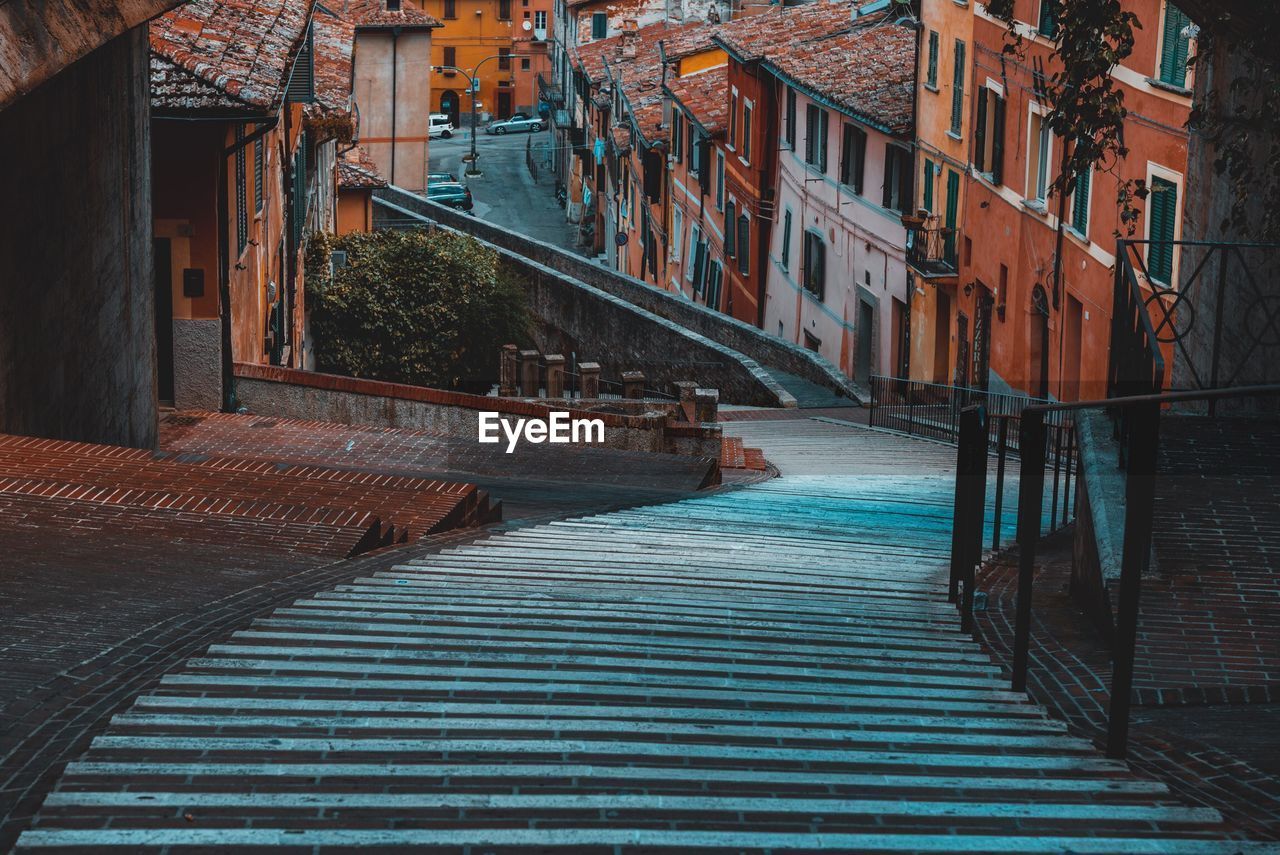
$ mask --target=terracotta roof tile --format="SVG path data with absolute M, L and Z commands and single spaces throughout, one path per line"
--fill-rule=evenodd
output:
M 362 146 L 356 146 L 343 154 L 336 162 L 338 186 L 342 189 L 371 189 L 387 187 L 389 182 L 382 177 L 368 152 Z
M 345 112 L 349 110 L 352 91 L 354 28 L 352 24 L 339 18 L 322 7 L 318 7 L 314 20 L 315 84 L 316 104 L 310 106 L 321 112 Z
M 162 83 L 160 93 L 152 96 L 153 106 L 186 109 L 224 106 L 227 98 L 252 108 L 273 109 L 282 101 L 292 62 L 301 45 L 315 0 L 192 0 L 152 22 L 150 32 L 152 55 L 183 71 L 196 82 L 183 89 L 180 75 L 164 75 L 157 81 L 153 63 L 153 83 Z
M 678 103 L 690 114 L 706 133 L 716 135 L 727 127 L 728 99 L 726 95 L 728 88 L 728 69 L 726 64 L 718 67 L 697 72 L 668 81 L 667 90 Z
M 723 24 L 716 40 L 740 61 L 761 61 L 765 66 L 840 109 L 896 134 L 911 131 L 913 117 L 916 44 L 915 31 L 882 14 L 853 21 L 851 2 L 822 2 L 808 6 L 774 7 L 766 12 Z
M 399 11 L 387 11 L 386 0 L 339 0 L 328 5 L 345 20 L 358 27 L 443 27 L 442 23 L 434 17 L 420 9 L 403 2 Z
M 662 125 L 662 62 L 658 44 L 662 43 L 668 62 L 715 47 L 711 40 L 721 25 L 700 21 L 692 21 L 677 25 L 658 23 L 574 48 L 577 62 L 594 84 L 602 85 L 611 80 L 620 86 L 633 114 L 633 123 L 646 143 L 663 138 Z

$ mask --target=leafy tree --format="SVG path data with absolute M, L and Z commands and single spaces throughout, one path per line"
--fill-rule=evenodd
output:
M 340 237 L 316 233 L 307 245 L 306 296 L 317 370 L 340 375 L 454 389 L 466 380 L 496 378 L 499 347 L 508 342 L 522 343 L 528 340 L 529 318 L 521 285 L 514 273 L 500 266 L 497 253 L 468 236 L 447 230 L 354 232 Z M 347 252 L 347 265 L 332 273 L 329 256 L 335 249 Z

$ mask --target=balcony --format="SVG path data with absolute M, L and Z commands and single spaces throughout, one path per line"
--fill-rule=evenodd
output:
M 917 275 L 936 284 L 955 284 L 958 280 L 956 247 L 958 230 L 942 226 L 940 216 L 935 214 L 923 216 L 903 216 L 902 221 L 907 230 L 907 263 Z
M 536 77 L 539 99 L 552 105 L 558 107 L 563 107 L 565 102 L 561 88 L 552 81 L 547 79 L 542 73 L 538 73 Z

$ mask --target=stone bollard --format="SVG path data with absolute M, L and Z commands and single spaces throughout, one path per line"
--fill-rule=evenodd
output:
M 514 344 L 508 344 L 503 346 L 500 352 L 500 364 L 499 395 L 503 397 L 514 397 L 517 392 L 517 381 L 518 347 Z
M 559 354 L 552 354 L 545 357 L 546 367 L 546 398 L 557 399 L 564 397 L 565 357 Z
M 580 386 L 580 397 L 587 399 L 598 399 L 600 395 L 600 364 L 593 362 L 584 362 L 579 364 Z
M 691 402 L 695 401 L 697 385 L 695 381 L 675 381 L 671 383 L 671 395 L 680 402 Z
M 695 421 L 701 423 L 712 423 L 717 421 L 718 415 L 718 390 L 699 388 L 695 394 Z
M 630 399 L 638 399 L 644 397 L 644 390 L 645 376 L 643 372 L 639 371 L 624 371 L 621 376 L 622 380 L 623 394 L 623 398 Z
M 539 393 L 539 367 L 538 363 L 539 353 L 535 350 L 520 350 L 519 355 L 519 374 L 520 394 L 525 397 L 537 397 Z

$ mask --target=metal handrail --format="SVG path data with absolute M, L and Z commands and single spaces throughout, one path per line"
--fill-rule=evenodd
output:
M 1126 428 L 1122 441 L 1122 465 L 1125 470 L 1125 519 L 1108 717 L 1107 755 L 1119 759 L 1126 755 L 1141 581 L 1149 563 L 1153 526 L 1160 415 L 1163 408 L 1176 403 L 1280 395 L 1280 385 L 1261 385 L 1211 390 L 1193 390 L 1068 403 L 1043 403 L 1026 407 L 1020 414 L 1021 454 L 1018 519 L 1019 562 L 1011 688 L 1018 692 L 1026 690 L 1036 549 L 1041 533 L 1046 455 L 1046 418 L 1050 413 L 1104 408 L 1123 418 Z M 983 453 L 985 473 L 985 445 L 969 433 L 962 441 L 957 460 L 976 459 L 978 449 Z M 955 515 L 957 525 L 968 521 L 969 510 L 957 505 Z M 957 486 L 957 501 L 963 499 Z

